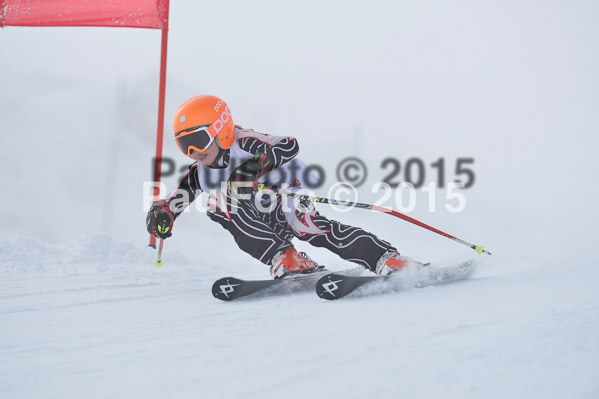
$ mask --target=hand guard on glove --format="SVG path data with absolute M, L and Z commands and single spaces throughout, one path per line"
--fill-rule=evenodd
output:
M 235 195 L 242 194 L 252 194 L 253 192 L 258 190 L 258 179 L 273 168 L 273 162 L 267 156 L 261 153 L 257 153 L 250 159 L 246 161 L 234 169 L 228 181 L 228 186 L 231 193 Z
M 168 204 L 165 200 L 159 200 L 153 204 L 147 214 L 146 223 L 147 231 L 152 234 L 161 239 L 165 239 L 171 236 L 174 219 L 173 215 Z

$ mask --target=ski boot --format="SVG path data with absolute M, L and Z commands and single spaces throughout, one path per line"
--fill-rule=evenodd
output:
M 398 271 L 410 265 L 414 265 L 419 267 L 424 266 L 424 264 L 407 257 L 401 255 L 397 252 L 387 252 L 381 256 L 377 263 L 375 270 L 376 274 L 383 276 L 390 274 L 390 273 Z
M 270 271 L 271 275 L 274 279 L 280 279 L 291 275 L 311 273 L 325 268 L 312 260 L 303 252 L 298 253 L 295 248 L 292 247 L 278 252 L 273 258 Z

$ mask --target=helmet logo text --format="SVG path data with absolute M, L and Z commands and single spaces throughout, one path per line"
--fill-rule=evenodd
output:
M 226 106 L 226 107 L 219 117 L 213 124 L 215 130 L 217 134 L 221 131 L 224 126 L 231 118 L 230 110 L 228 106 Z M 220 101 L 217 105 L 217 107 L 220 103 Z

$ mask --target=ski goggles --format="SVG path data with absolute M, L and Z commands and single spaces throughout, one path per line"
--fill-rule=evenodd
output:
M 214 138 L 209 131 L 210 124 L 207 124 L 185 129 L 175 134 L 175 138 L 180 149 L 185 155 L 190 156 L 192 151 L 204 152 L 211 145 L 214 140 Z

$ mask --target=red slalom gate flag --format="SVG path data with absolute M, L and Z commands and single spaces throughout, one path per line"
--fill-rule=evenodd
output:
M 168 30 L 168 12 L 169 0 L 0 0 L 0 26 L 76 26 L 119 27 L 161 29 Z

